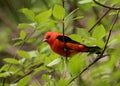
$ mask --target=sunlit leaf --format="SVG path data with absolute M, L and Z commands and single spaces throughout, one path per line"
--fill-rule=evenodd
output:
M 31 51 L 29 52 L 28 52 L 31 58 L 32 57 L 37 57 L 38 53 L 37 51 Z
M 92 36 L 93 37 L 97 39 L 102 39 L 106 34 L 106 33 L 105 29 L 103 25 L 99 25 L 101 26 L 97 26 L 94 30 Z
M 38 14 L 35 18 L 38 24 L 39 23 L 46 21 L 52 14 L 52 9 L 50 9 L 46 11 Z
M 115 39 L 111 39 L 108 44 L 108 45 L 118 43 L 118 39 L 114 38 Z
M 69 36 L 70 38 L 78 42 L 82 43 L 82 39 L 80 35 L 74 34 L 73 34 Z
M 7 69 L 8 68 L 8 64 L 3 65 L 0 69 L 0 73 L 1 72 Z
M 10 84 L 10 86 L 17 86 L 16 82 L 15 84 Z
M 15 42 L 14 46 L 17 46 L 22 44 L 24 42 L 21 40 L 16 42 Z
M 31 77 L 31 75 L 29 75 L 25 77 L 20 80 L 17 84 L 17 86 L 26 86 L 28 83 Z
M 43 48 L 40 52 L 41 53 L 46 53 L 50 52 L 50 48 L 47 44 L 47 46 Z
M 42 79 L 47 80 L 49 80 L 49 76 L 48 76 L 45 74 L 43 74 L 42 77 Z
M 20 23 L 22 24 L 18 24 L 18 28 L 25 28 L 29 27 L 29 24 L 25 23 Z
M 20 23 L 22 24 L 18 24 L 18 28 L 22 29 L 30 27 L 35 28 L 36 27 L 36 23 Z
M 120 70 L 118 70 L 114 72 L 111 76 L 112 80 L 117 80 L 119 78 L 120 74 Z
M 120 0 L 113 0 L 112 3 L 112 4 L 116 4 L 120 3 Z
M 0 77 L 6 77 L 10 75 L 12 73 L 8 72 L 2 72 L 4 73 L 0 73 Z
M 74 18 L 72 19 L 75 20 L 83 18 L 83 16 L 78 16 Z
M 34 21 L 35 15 L 33 11 L 27 8 L 23 8 L 22 11 L 25 15 L 26 17 L 32 21 Z
M 48 66 L 50 67 L 55 65 L 59 63 L 61 60 L 61 58 L 58 58 L 52 61 L 52 62 L 47 65 Z
M 22 50 L 18 50 L 17 53 L 20 57 L 25 58 L 30 58 L 30 54 L 29 56 L 28 52 Z
M 30 38 L 25 42 L 29 43 L 33 43 L 32 42 L 36 41 L 36 38 Z
M 71 15 L 72 16 L 79 8 L 76 8 L 76 9 L 72 11 L 72 12 L 67 15 L 66 14 L 65 20 L 69 19 Z
M 20 37 L 23 41 L 24 40 L 26 36 L 26 32 L 23 30 L 22 29 L 20 33 Z
M 96 45 L 102 48 L 103 48 L 105 44 L 103 40 L 101 39 L 96 40 L 94 41 L 94 45 Z
M 68 67 L 69 72 L 74 76 L 76 76 L 80 71 L 86 64 L 85 63 L 86 54 L 80 55 L 78 54 L 76 55 L 69 60 Z
M 84 4 L 92 2 L 92 0 L 82 0 L 77 3 L 81 4 Z
M 66 86 L 67 84 L 66 80 L 62 78 L 60 78 L 60 79 L 56 84 L 56 86 Z
M 53 9 L 53 15 L 55 18 L 63 20 L 62 19 L 64 18 L 65 14 L 66 13 L 64 8 L 63 7 L 59 5 L 55 5 Z
M 117 14 L 116 10 L 115 12 L 110 12 L 109 15 L 113 15 L 112 16 L 116 14 Z
M 16 59 L 12 58 L 5 58 L 4 61 L 8 63 L 15 64 L 19 64 L 19 63 Z
M 86 29 L 82 28 L 77 28 L 77 32 L 81 37 L 86 38 L 90 37 L 90 35 Z

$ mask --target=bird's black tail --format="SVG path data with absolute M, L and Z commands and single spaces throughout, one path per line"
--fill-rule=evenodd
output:
M 94 47 L 88 47 L 89 49 L 90 54 L 94 53 L 99 54 L 101 54 L 102 49 L 101 48 L 97 46 L 92 46 Z

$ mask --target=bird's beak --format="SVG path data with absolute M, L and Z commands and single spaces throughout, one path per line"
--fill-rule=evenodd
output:
M 47 42 L 47 39 L 43 39 L 43 42 Z

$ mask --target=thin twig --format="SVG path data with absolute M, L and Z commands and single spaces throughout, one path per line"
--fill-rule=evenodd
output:
M 103 51 L 100 56 L 100 59 L 102 57 L 107 47 L 107 45 L 109 41 L 112 31 L 112 30 L 118 19 L 119 11 L 118 12 L 112 25 L 110 28 L 110 29 L 107 40 L 106 39 L 106 43 L 104 47 Z
M 35 32 L 35 29 L 33 32 L 26 37 L 24 41 L 21 45 L 18 50 L 22 49 L 25 43 L 25 41 L 29 39 Z M 6 78 L 3 78 L 2 85 L 3 86 L 5 86 Z M 9 70 L 12 66 L 14 64 L 9 64 L 7 71 L 9 71 Z M 17 53 L 16 53 L 13 58 L 17 59 Z
M 103 7 L 106 8 L 113 10 L 120 10 L 120 7 L 110 7 L 100 3 L 95 0 L 93 0 L 94 2 L 94 3 L 98 4 L 98 5 Z
M 97 21 L 90 29 L 88 32 L 91 32 L 96 25 L 108 14 L 111 10 L 120 10 L 120 8 L 118 8 L 106 6 L 100 3 L 95 0 L 93 0 L 94 2 L 95 3 L 105 8 L 109 8 L 108 9 L 103 15 L 103 16 L 100 17 Z
M 103 16 L 100 17 L 97 21 L 90 29 L 88 32 L 91 32 L 96 25 L 108 14 L 111 10 L 112 9 L 108 9 L 103 15 Z
M 25 77 L 33 73 L 34 72 L 34 68 L 35 69 L 45 64 L 43 63 L 41 63 L 35 66 L 27 73 L 26 73 L 22 76 L 18 78 L 18 79 L 13 82 L 13 83 L 17 83 L 18 82 Z
M 65 37 L 65 26 L 64 22 L 65 18 L 63 18 L 62 27 L 63 38 L 64 46 L 64 50 L 66 59 L 67 61 L 67 51 L 66 46 L 65 39 L 64 35 Z M 65 0 L 62 0 L 62 3 L 64 9 L 65 7 Z
M 119 10 L 112 25 L 110 28 L 110 29 L 107 40 L 106 41 L 104 48 L 102 52 L 99 56 L 98 58 L 97 58 L 90 64 L 85 68 L 76 76 L 67 84 L 69 85 L 71 83 L 82 74 L 92 66 L 102 58 L 103 58 L 103 55 L 107 47 L 107 45 L 109 41 L 111 34 L 111 33 L 116 22 L 118 18 L 119 12 Z
M 20 80 L 34 72 L 34 70 L 32 70 L 27 73 L 23 75 L 25 76 L 22 76 L 13 82 L 16 83 L 20 81 Z

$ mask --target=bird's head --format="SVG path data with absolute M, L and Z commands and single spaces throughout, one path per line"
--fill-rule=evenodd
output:
M 52 44 L 56 39 L 56 38 L 59 34 L 55 32 L 47 32 L 45 35 L 45 39 L 43 40 L 49 44 Z

